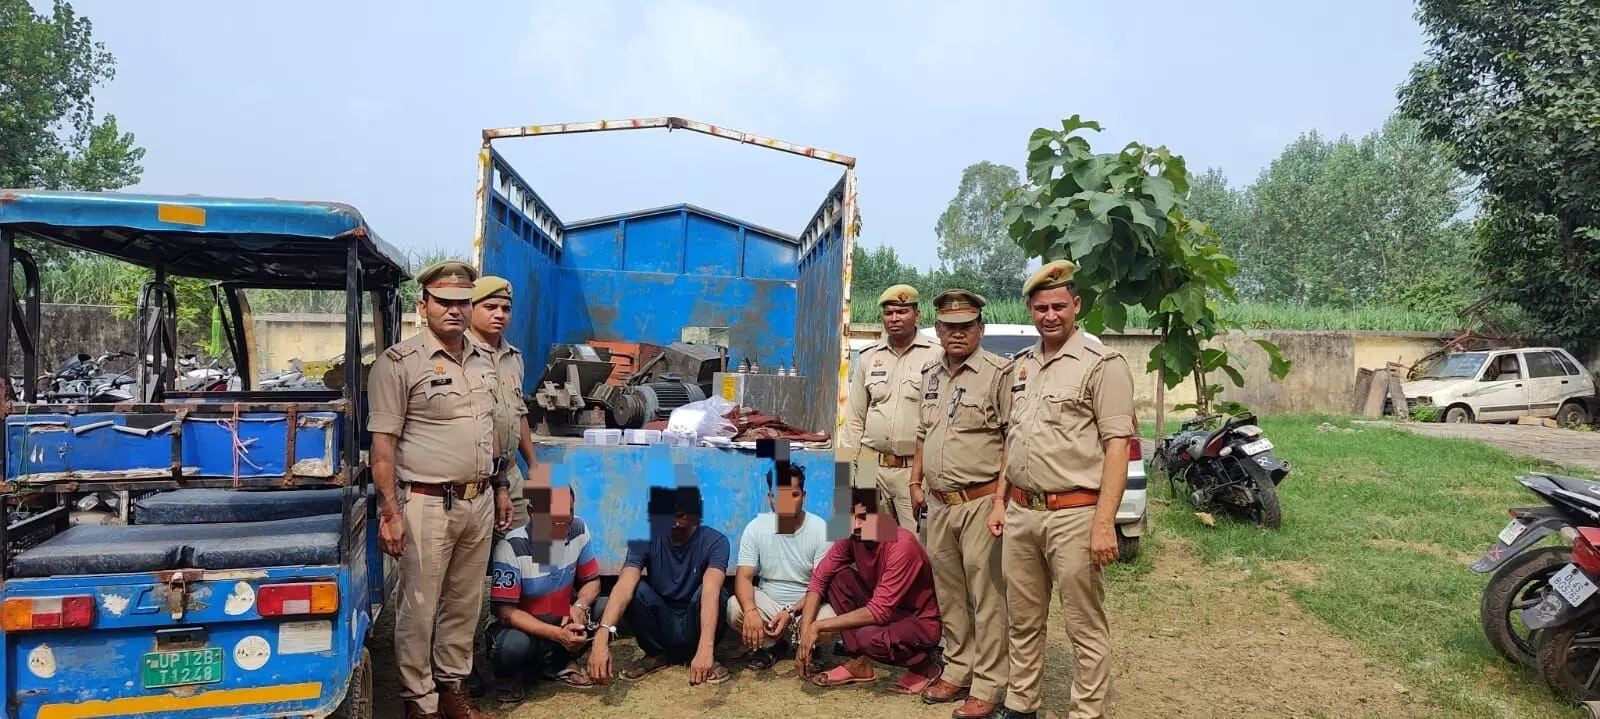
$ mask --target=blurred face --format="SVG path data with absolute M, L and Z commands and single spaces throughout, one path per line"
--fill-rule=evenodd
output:
M 956 323 L 936 322 L 935 327 L 936 333 L 946 354 L 956 363 L 962 362 L 977 350 L 983 335 L 983 323 L 980 319 L 964 323 Z
M 882 315 L 885 334 L 891 339 L 903 342 L 909 339 L 915 334 L 920 315 L 915 306 L 895 305 L 883 305 L 882 310 Z
M 496 338 L 502 334 L 507 326 L 511 312 L 511 300 L 501 297 L 494 297 L 479 302 L 472 307 L 471 326 L 478 333 L 487 337 Z
M 1072 290 L 1065 286 L 1035 292 L 1029 300 L 1029 305 L 1032 322 L 1046 344 L 1058 345 L 1066 340 L 1071 334 L 1075 326 L 1075 320 L 1081 302 Z
M 568 536 L 573 520 L 575 503 L 570 489 L 552 489 L 545 487 L 526 492 L 530 517 L 530 538 L 554 541 L 564 540 Z
M 782 517 L 794 517 L 801 513 L 804 502 L 804 492 L 793 486 L 779 486 L 769 495 L 774 511 Z
M 892 523 L 887 515 L 868 512 L 866 505 L 857 502 L 853 507 L 852 526 L 852 539 L 868 543 L 874 543 L 893 536 Z
M 427 325 L 434 334 L 442 339 L 453 340 L 461 337 L 467 328 L 471 307 L 470 300 L 444 300 L 433 296 L 425 291 L 419 302 L 419 312 L 425 318 Z
M 675 514 L 671 532 L 671 538 L 674 544 L 683 544 L 687 542 L 694 531 L 699 525 L 700 521 L 699 517 L 678 510 Z

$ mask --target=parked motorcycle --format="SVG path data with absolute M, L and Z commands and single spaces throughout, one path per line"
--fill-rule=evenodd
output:
M 1548 581 L 1550 589 L 1539 603 L 1520 612 L 1523 621 L 1534 633 L 1534 667 L 1556 693 L 1573 701 L 1600 701 L 1600 601 L 1594 600 L 1600 586 L 1600 527 L 1565 527 L 1560 531 L 1571 543 L 1571 562 L 1553 574 Z
M 81 353 L 64 361 L 53 375 L 42 379 L 45 385 L 39 397 L 48 402 L 110 404 L 132 401 L 134 395 L 125 389 L 137 381 L 131 371 L 105 372 L 105 365 L 113 360 L 133 357 L 130 353 L 118 351 L 95 357 Z
M 1517 478 L 1518 482 L 1546 502 L 1546 506 L 1514 508 L 1510 510 L 1511 520 L 1499 533 L 1493 546 L 1471 568 L 1477 573 L 1493 572 L 1480 604 L 1480 619 L 1486 635 L 1497 651 L 1508 660 L 1526 665 L 1532 663 L 1534 648 L 1531 632 L 1520 621 L 1520 612 L 1541 602 L 1549 591 L 1549 578 L 1570 562 L 1571 550 L 1562 545 L 1533 548 L 1544 538 L 1567 527 L 1600 527 L 1600 483 L 1556 475 L 1534 474 Z
M 1290 471 L 1290 463 L 1273 456 L 1274 444 L 1265 437 L 1254 416 L 1245 414 L 1225 418 L 1216 430 L 1205 430 L 1206 424 L 1218 416 L 1199 417 L 1185 422 L 1178 432 L 1164 439 L 1156 453 L 1174 496 L 1178 495 L 1178 483 L 1183 483 L 1189 503 L 1198 511 L 1223 511 L 1244 517 L 1267 529 L 1281 525 L 1282 511 L 1276 488 Z

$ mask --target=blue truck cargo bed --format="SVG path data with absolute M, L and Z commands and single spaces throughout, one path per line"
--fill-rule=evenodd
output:
M 687 340 L 685 330 L 713 329 L 725 337 L 730 365 L 746 358 L 764 367 L 795 366 L 804 382 L 806 402 L 798 415 L 781 418 L 791 425 L 834 436 L 845 403 L 840 380 L 847 375 L 849 261 L 856 231 L 855 178 L 851 158 L 670 118 L 665 126 L 642 120 L 590 126 L 546 126 L 487 132 L 480 162 L 476 264 L 482 273 L 505 277 L 514 284 L 519 300 L 505 337 L 525 352 L 525 394 L 532 396 L 553 345 L 592 342 L 667 344 Z M 492 139 L 644 126 L 682 127 L 842 164 L 846 168 L 805 227 L 792 236 L 689 204 L 671 206 L 565 223 L 490 144 Z M 535 436 L 541 469 L 532 480 L 576 488 L 577 511 L 597 533 L 596 553 L 608 574 L 619 570 L 630 543 L 648 539 L 651 525 L 647 510 L 651 487 L 698 486 L 705 505 L 704 523 L 736 538 L 747 521 L 767 509 L 766 481 L 774 461 L 747 450 L 700 447 L 591 446 L 563 438 Z M 807 470 L 807 510 L 833 519 L 837 462 L 831 445 L 790 455 Z

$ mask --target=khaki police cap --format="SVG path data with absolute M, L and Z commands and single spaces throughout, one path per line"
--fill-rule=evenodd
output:
M 1058 260 L 1045 264 L 1025 281 L 1022 287 L 1022 294 L 1026 297 L 1031 297 L 1034 292 L 1041 290 L 1064 286 L 1071 282 L 1077 266 L 1069 260 Z
M 500 297 L 508 300 L 512 300 L 512 292 L 510 282 L 503 278 L 495 276 L 484 276 L 475 281 L 472 302 L 476 304 L 492 297 Z
M 898 284 L 890 287 L 881 294 L 878 301 L 879 306 L 890 305 L 908 305 L 915 306 L 919 301 L 919 294 L 914 287 L 904 284 Z
M 445 260 L 429 266 L 420 272 L 417 277 L 418 284 L 429 294 L 440 299 L 450 301 L 471 301 L 474 295 L 474 284 L 479 274 L 470 264 L 457 260 Z
M 986 304 L 986 300 L 982 295 L 963 289 L 948 289 L 934 298 L 933 302 L 937 321 L 946 323 L 959 324 L 977 320 Z

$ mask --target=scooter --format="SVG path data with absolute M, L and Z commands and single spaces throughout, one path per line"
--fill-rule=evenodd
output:
M 1600 527 L 1600 483 L 1560 475 L 1535 474 L 1517 477 L 1517 482 L 1546 502 L 1545 506 L 1511 508 L 1512 519 L 1498 534 L 1494 545 L 1470 568 L 1479 573 L 1493 573 L 1480 602 L 1480 621 L 1491 644 L 1507 660 L 1526 665 L 1533 662 L 1534 646 L 1530 631 L 1520 630 L 1512 619 L 1519 617 L 1516 613 L 1540 603 L 1548 592 L 1550 578 L 1570 562 L 1571 550 L 1565 545 L 1533 547 L 1545 538 L 1568 527 Z

